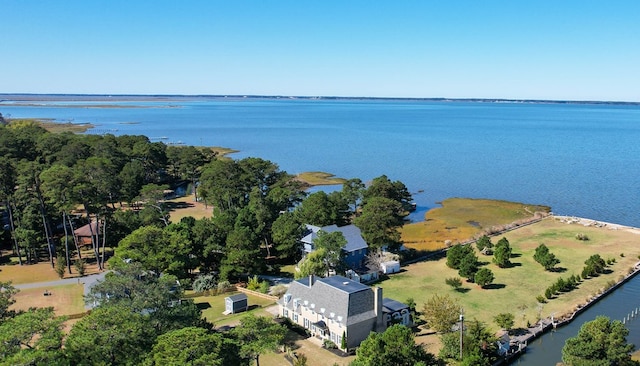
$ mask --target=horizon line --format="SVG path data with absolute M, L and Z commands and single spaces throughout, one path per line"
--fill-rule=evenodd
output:
M 393 100 L 463 102 L 491 102 L 524 103 L 574 104 L 605 104 L 628 105 L 640 105 L 640 101 L 588 100 L 552 99 L 486 98 L 462 97 L 458 98 L 454 97 L 388 97 L 366 96 L 319 96 L 297 95 L 227 94 L 134 94 L 126 93 L 122 94 L 100 93 L 0 93 L 0 97 L 22 96 L 27 97 L 47 96 L 52 97 L 89 97 L 116 98 L 120 97 L 139 98 L 221 98 L 230 98 L 279 99 L 338 100 Z M 7 100 L 0 100 L 1 103 Z

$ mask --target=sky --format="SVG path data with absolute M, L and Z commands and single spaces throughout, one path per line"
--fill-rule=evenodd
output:
M 174 94 L 458 98 L 483 98 L 623 101 L 640 102 L 640 1 L 636 0 L 539 0 L 535 1 L 453 0 L 290 0 L 167 1 L 163 0 L 0 0 L 0 93 L 153 94 Z

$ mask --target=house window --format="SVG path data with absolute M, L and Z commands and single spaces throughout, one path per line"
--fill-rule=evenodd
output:
M 284 315 L 284 317 L 288 317 L 289 313 L 287 309 L 284 309 L 283 313 Z
M 305 318 L 304 321 L 304 327 L 308 329 L 310 326 L 310 324 L 309 319 Z
M 298 314 L 294 312 L 293 314 L 293 318 L 294 322 L 296 322 L 297 324 L 298 320 Z

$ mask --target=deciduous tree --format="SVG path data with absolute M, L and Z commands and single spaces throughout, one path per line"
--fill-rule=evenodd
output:
M 203 328 L 195 327 L 187 327 L 168 332 L 158 337 L 157 341 L 144 363 L 145 366 L 183 365 L 204 366 L 224 366 L 241 365 L 244 363 L 237 358 L 238 352 L 237 347 L 233 341 L 224 337 L 222 333 L 215 333 Z
M 327 272 L 327 277 L 330 270 L 340 268 L 343 260 L 344 254 L 342 249 L 347 243 L 347 241 L 342 233 L 338 231 L 332 232 L 327 232 L 320 230 L 313 242 L 315 249 L 324 249 L 324 260 Z
M 159 274 L 164 273 L 174 274 L 180 278 L 184 278 L 186 274 L 186 270 L 188 266 L 189 246 L 187 239 L 178 233 L 162 229 L 152 226 L 145 226 L 136 230 L 122 240 L 115 251 L 115 256 L 109 261 L 118 261 L 129 260 L 140 263 L 145 269 L 154 271 Z
M 155 341 L 156 333 L 150 323 L 148 316 L 136 312 L 125 306 L 100 306 L 84 317 L 73 326 L 65 343 L 65 352 L 73 365 L 115 365 L 140 364 Z
M 415 343 L 414 336 L 410 328 L 396 324 L 389 327 L 382 333 L 371 332 L 369 336 L 363 341 L 357 351 L 355 360 L 350 364 L 353 366 L 368 366 L 391 365 L 396 366 L 435 365 L 439 364 L 436 358 L 425 350 L 422 346 Z
M 327 272 L 327 267 L 325 261 L 326 254 L 324 249 L 317 249 L 307 255 L 304 259 L 300 265 L 299 270 L 295 274 L 296 278 L 302 278 L 307 277 L 311 275 L 325 276 Z
M 240 354 L 243 358 L 256 361 L 256 365 L 259 366 L 259 358 L 260 354 L 271 351 L 275 351 L 283 343 L 286 332 L 286 328 L 279 324 L 274 323 L 269 317 L 256 316 L 251 314 L 241 318 L 239 325 L 232 330 L 232 335 L 238 340 L 240 347 Z
M 514 325 L 514 319 L 515 317 L 513 313 L 499 313 L 501 314 L 497 314 L 494 318 L 495 323 L 503 329 L 509 332 Z
M 458 302 L 453 299 L 448 295 L 442 295 L 435 294 L 423 305 L 422 314 L 429 327 L 439 333 L 444 333 L 452 331 L 452 326 L 458 321 L 461 310 L 461 307 Z

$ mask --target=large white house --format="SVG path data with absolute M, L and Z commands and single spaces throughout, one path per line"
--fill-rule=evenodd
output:
M 322 339 L 329 339 L 341 348 L 344 337 L 347 348 L 357 347 L 372 331 L 379 332 L 386 330 L 387 326 L 397 323 L 408 325 L 412 324 L 408 306 L 397 301 L 383 298 L 381 287 L 370 287 L 342 276 L 335 276 L 324 278 L 317 278 L 312 276 L 292 282 L 287 292 L 278 302 L 280 311 L 280 315 L 309 330 L 312 335 Z

